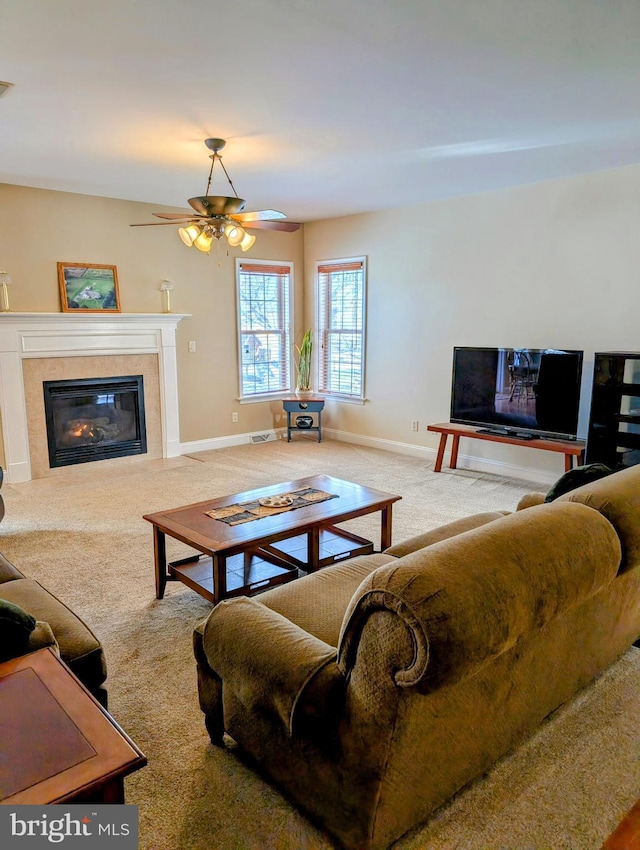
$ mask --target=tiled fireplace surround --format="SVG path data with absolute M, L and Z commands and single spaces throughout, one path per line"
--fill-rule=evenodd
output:
M 0 314 L 0 411 L 7 481 L 17 483 L 71 471 L 75 467 L 49 468 L 42 382 L 46 380 L 58 380 L 143 374 L 148 448 L 146 454 L 128 458 L 100 461 L 101 464 L 115 464 L 148 458 L 173 457 L 180 454 L 175 336 L 178 322 L 186 316 L 175 314 L 93 314 L 87 315 L 31 313 Z

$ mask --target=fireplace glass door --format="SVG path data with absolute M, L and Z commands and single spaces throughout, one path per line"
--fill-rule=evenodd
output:
M 56 467 L 105 459 L 147 453 L 144 402 L 143 376 L 131 376 L 43 382 L 50 467 Z

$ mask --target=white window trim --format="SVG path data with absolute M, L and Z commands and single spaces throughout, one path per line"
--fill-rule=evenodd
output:
M 314 313 L 315 336 L 318 341 L 320 335 L 319 326 L 319 310 L 320 298 L 319 291 L 320 287 L 319 268 L 323 265 L 361 262 L 363 266 L 363 273 L 364 279 L 362 304 L 363 334 L 362 343 L 363 347 L 362 366 L 362 395 L 358 396 L 318 390 L 318 394 L 330 401 L 350 404 L 363 405 L 369 401 L 365 391 L 366 369 L 367 333 L 367 310 L 368 274 L 367 255 L 346 257 L 327 259 L 315 262 Z M 315 362 L 316 376 L 320 376 L 320 344 L 316 348 Z
M 235 270 L 235 282 L 236 300 L 235 304 L 237 348 L 236 365 L 238 372 L 238 396 L 237 401 L 241 404 L 248 404 L 271 401 L 282 398 L 285 394 L 293 392 L 294 372 L 294 365 L 292 356 L 293 336 L 293 327 L 292 318 L 294 314 L 294 307 L 293 298 L 295 289 L 294 284 L 294 261 L 278 260 L 265 260 L 236 257 Z M 278 266 L 288 266 L 290 270 L 289 277 L 289 291 L 288 295 L 289 307 L 289 319 L 287 328 L 289 337 L 289 342 L 287 356 L 289 364 L 289 388 L 268 393 L 244 395 L 242 388 L 242 333 L 240 311 L 240 281 L 239 277 L 242 263 L 253 265 L 263 265 L 269 267 Z

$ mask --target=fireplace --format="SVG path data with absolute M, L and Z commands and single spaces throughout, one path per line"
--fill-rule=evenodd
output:
M 144 404 L 143 375 L 72 380 L 43 381 L 49 462 L 51 468 L 106 459 L 146 453 L 147 447 Z

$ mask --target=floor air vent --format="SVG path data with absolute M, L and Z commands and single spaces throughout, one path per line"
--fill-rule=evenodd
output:
M 266 442 L 270 440 L 275 440 L 275 434 L 271 433 L 266 433 L 264 434 L 257 434 L 251 435 L 250 440 L 253 444 Z

